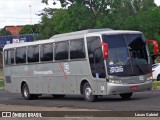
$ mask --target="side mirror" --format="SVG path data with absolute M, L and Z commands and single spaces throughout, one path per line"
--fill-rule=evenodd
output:
M 100 42 L 100 43 L 102 47 L 103 53 L 103 58 L 106 59 L 108 58 L 108 44 L 104 43 L 105 42 Z
M 147 40 L 147 42 L 149 42 L 153 44 L 154 50 L 154 55 L 158 55 L 159 53 L 159 49 L 158 44 L 156 40 Z

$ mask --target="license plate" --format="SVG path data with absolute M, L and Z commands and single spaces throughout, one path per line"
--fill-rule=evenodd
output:
M 136 86 L 131 86 L 130 89 L 133 90 L 138 90 L 138 87 Z

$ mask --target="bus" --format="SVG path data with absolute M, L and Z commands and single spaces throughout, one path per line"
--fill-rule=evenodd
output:
M 5 89 L 10 92 L 15 93 L 21 93 L 24 99 L 28 100 L 33 99 L 37 99 L 41 95 L 46 94 L 50 94 L 54 97 L 63 97 L 68 94 L 73 95 L 82 95 L 86 101 L 92 102 L 97 100 L 99 96 L 112 95 L 120 95 L 121 98 L 125 99 L 129 99 L 134 92 L 146 91 L 151 90 L 152 84 L 152 71 L 150 63 L 150 56 L 149 51 L 147 46 L 147 42 L 142 32 L 137 31 L 115 30 L 109 29 L 91 29 L 67 33 L 55 35 L 49 39 L 32 42 L 29 42 L 5 45 L 3 49 L 3 55 L 5 83 Z M 155 54 L 158 54 L 158 45 L 156 41 L 150 40 L 148 41 L 153 43 L 154 49 Z

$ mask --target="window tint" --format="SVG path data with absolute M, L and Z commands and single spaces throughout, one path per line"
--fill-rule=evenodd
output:
M 85 53 L 84 40 L 82 39 L 78 39 L 80 40 L 75 40 L 70 42 L 70 58 L 72 59 L 85 58 Z
M 16 48 L 16 62 L 17 64 L 22 63 L 26 63 L 26 48 L 24 47 L 20 47 L 22 48 Z
M 66 40 L 66 42 L 60 42 L 55 44 L 55 60 L 61 60 L 68 59 L 68 52 L 69 44 Z
M 8 50 L 4 52 L 5 62 L 6 65 L 14 64 L 14 49 L 9 49 L 11 50 Z
M 41 52 L 40 51 L 41 54 L 41 61 L 52 61 L 53 59 L 53 44 L 52 43 L 50 44 L 41 45 L 41 50 L 40 48 Z
M 100 37 L 88 37 L 87 40 L 88 53 L 89 57 L 90 66 L 93 77 L 101 78 L 105 78 L 106 77 L 105 70 L 104 61 L 103 59 L 102 48 L 100 44 Z
M 29 63 L 32 62 L 39 62 L 39 46 L 38 45 L 36 46 L 29 46 L 28 49 L 28 55 L 27 53 L 28 57 L 28 61 Z

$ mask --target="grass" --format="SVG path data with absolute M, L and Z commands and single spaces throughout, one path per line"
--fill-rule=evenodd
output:
M 4 87 L 4 81 L 0 81 L 0 87 Z
M 152 85 L 152 89 L 156 90 L 154 89 L 160 89 L 160 81 L 154 81 Z
M 0 78 L 3 77 L 4 77 L 4 75 L 3 70 L 0 70 Z

